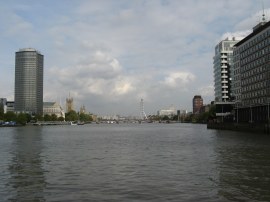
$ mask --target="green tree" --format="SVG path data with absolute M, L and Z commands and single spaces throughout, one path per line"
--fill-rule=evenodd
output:
M 57 115 L 56 114 L 52 114 L 51 117 L 51 121 L 57 121 Z
M 38 114 L 34 116 L 32 120 L 37 121 L 43 121 L 44 119 L 44 117 L 42 115 Z
M 10 121 L 16 121 L 17 117 L 17 116 L 14 112 L 8 111 L 4 116 L 4 120 L 9 122 Z
M 184 120 L 184 122 L 191 123 L 194 119 L 194 114 L 190 114 L 186 116 Z
M 67 113 L 65 117 L 66 117 L 66 121 L 77 121 L 78 119 L 78 113 L 77 115 L 76 111 L 72 110 L 71 111 Z
M 48 114 L 45 114 L 44 117 L 44 121 L 52 121 L 52 117 Z
M 31 121 L 33 119 L 31 115 L 29 114 L 24 114 L 26 115 L 27 123 Z
M 66 120 L 62 117 L 58 117 L 57 121 L 58 120 L 59 121 L 63 121 Z
M 162 120 L 170 120 L 169 116 L 166 115 L 162 117 Z
M 92 116 L 91 116 L 88 114 L 81 113 L 79 116 L 79 120 L 83 122 L 86 122 L 93 121 Z
M 0 106 L 0 120 L 4 120 L 4 108 L 2 104 Z
M 21 124 L 22 125 L 26 125 L 27 121 L 27 114 L 23 113 L 19 113 L 21 114 L 18 114 L 17 119 L 17 123 Z
M 160 116 L 156 115 L 151 115 L 150 118 L 150 120 L 154 121 L 158 121 L 162 118 Z
M 79 119 L 81 122 L 85 122 L 89 120 L 86 119 L 88 118 L 86 114 L 82 113 L 80 114 L 79 115 Z
M 174 115 L 172 118 L 172 120 L 177 121 L 178 121 L 178 115 Z M 180 117 L 179 116 L 179 118 L 180 118 Z
M 208 119 L 209 115 L 209 112 L 203 112 L 205 113 L 201 113 L 197 115 L 195 119 L 196 119 L 196 123 L 206 123 Z
M 209 113 L 208 120 L 211 120 L 216 119 L 216 105 L 212 105 L 210 108 Z

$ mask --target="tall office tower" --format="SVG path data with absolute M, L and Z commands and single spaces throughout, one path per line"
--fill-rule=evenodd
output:
M 235 45 L 234 54 L 234 62 L 235 70 L 234 68 L 235 80 L 233 86 L 235 90 L 236 100 L 236 111 L 239 116 L 239 121 L 244 122 L 266 122 L 269 118 L 270 89 L 270 73 L 269 69 L 270 51 L 270 22 L 266 22 L 263 14 L 263 20 L 253 28 L 253 32 L 246 37 Z
M 215 50 L 215 56 L 213 57 L 214 61 L 213 60 L 214 68 L 214 83 L 215 97 L 215 101 L 221 102 L 225 102 L 230 101 L 234 99 L 234 96 L 231 87 L 231 83 L 234 78 L 233 71 L 233 47 L 236 43 L 240 41 L 240 38 L 231 37 L 221 41 L 220 43 L 216 45 Z
M 203 107 L 203 100 L 201 96 L 199 95 L 195 95 L 193 99 L 193 114 L 199 114 L 200 112 L 201 107 Z
M 16 53 L 15 70 L 15 112 L 19 112 L 28 113 L 32 115 L 38 114 L 43 115 L 43 60 L 44 56 L 36 50 L 31 48 L 24 48 L 26 49 L 21 49 Z

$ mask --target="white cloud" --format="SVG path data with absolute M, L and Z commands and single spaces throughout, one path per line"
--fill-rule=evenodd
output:
M 108 53 L 98 50 L 91 55 L 88 55 L 88 57 L 82 57 L 74 66 L 65 68 L 59 68 L 55 67 L 51 68 L 48 72 L 52 82 L 47 84 L 52 88 L 57 85 L 66 92 L 72 91 L 76 91 L 81 93 L 81 98 L 85 98 L 90 95 L 101 95 L 106 97 L 113 96 L 123 95 L 128 93 L 134 89 L 133 85 L 130 79 L 125 75 L 119 62 L 116 58 L 114 58 Z M 53 80 L 54 77 L 57 80 Z
M 44 1 L 37 1 L 31 3 L 16 1 L 0 1 L 0 24 L 2 29 L 0 40 L 1 45 L 0 54 L 0 66 L 2 74 L 6 75 L 0 86 L 6 85 L 6 89 L 1 88 L 2 96 L 12 97 L 14 82 L 14 73 L 7 73 L 14 68 L 14 52 L 21 48 L 30 46 L 40 50 L 45 56 L 44 101 L 55 99 L 60 96 L 66 97 L 70 91 L 77 105 L 83 104 L 97 113 L 115 112 L 119 111 L 124 114 L 136 111 L 138 107 L 140 99 L 144 99 L 149 111 L 155 112 L 160 106 L 166 106 L 173 104 L 182 108 L 191 109 L 191 101 L 193 96 L 198 93 L 213 99 L 213 85 L 208 83 L 213 80 L 213 63 L 214 48 L 218 41 L 228 36 L 246 35 L 257 23 L 261 8 L 257 1 L 251 0 L 236 0 L 232 1 L 220 0 L 209 0 L 205 1 L 191 0 L 146 1 L 142 0 L 130 1 L 121 0 L 117 1 L 86 1 L 80 0 L 67 3 L 60 0 L 56 2 Z M 270 7 L 270 2 L 265 2 L 265 8 Z M 265 9 L 269 17 L 269 9 Z
M 175 88 L 183 88 L 188 84 L 191 82 L 193 82 L 195 79 L 196 78 L 195 75 L 189 72 L 182 72 L 178 71 L 180 72 L 173 72 L 166 76 L 163 82 L 164 82 L 164 84 L 170 87 Z
M 132 83 L 128 81 L 128 80 L 124 78 L 123 80 L 119 79 L 117 81 L 115 84 L 114 91 L 113 89 L 113 94 L 119 95 L 123 95 L 128 93 L 134 89 L 135 89 L 132 85 Z
M 225 39 L 228 38 L 233 38 L 233 36 L 236 40 L 240 40 L 242 39 L 248 35 L 253 31 L 250 30 L 247 30 L 243 31 L 237 31 L 233 33 L 232 32 L 228 32 L 224 33 L 220 39 L 220 41 Z
M 3 30 L 2 35 L 7 36 L 11 36 L 16 37 L 18 34 L 19 33 L 25 36 L 27 34 L 31 34 L 32 36 L 31 32 L 33 27 L 31 23 L 27 21 L 26 21 L 16 14 L 11 12 L 6 11 L 2 9 L 0 9 L 0 18 L 8 20 L 5 22 L 4 20 L 2 24 L 1 22 L 2 30 Z
M 214 86 L 210 84 L 209 85 L 200 87 L 198 90 L 203 97 L 212 97 L 213 99 L 214 95 Z

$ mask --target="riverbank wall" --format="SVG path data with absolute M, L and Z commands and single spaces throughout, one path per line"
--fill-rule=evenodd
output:
M 238 131 L 254 133 L 262 133 L 270 135 L 270 124 L 249 123 L 212 123 L 208 123 L 207 125 L 207 129 L 211 129 L 226 130 Z

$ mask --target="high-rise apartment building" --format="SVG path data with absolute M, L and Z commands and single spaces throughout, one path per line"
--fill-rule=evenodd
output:
M 201 112 L 200 111 L 201 107 L 203 107 L 203 100 L 201 96 L 199 95 L 195 95 L 193 99 L 193 114 L 197 114 Z
M 215 56 L 213 57 L 214 71 L 214 83 L 215 97 L 215 101 L 220 102 L 225 102 L 230 101 L 234 99 L 234 96 L 231 87 L 231 83 L 234 78 L 233 63 L 233 47 L 236 43 L 240 41 L 240 38 L 230 37 L 229 39 L 229 37 L 224 40 L 223 40 L 218 44 L 216 45 L 215 50 Z
M 246 37 L 235 45 L 234 54 L 234 69 L 235 79 L 233 83 L 233 87 L 235 92 L 236 100 L 236 111 L 241 121 L 258 122 L 266 122 L 269 118 L 270 87 L 270 63 L 270 22 L 265 22 L 263 17 L 263 21 L 253 28 L 253 32 Z
M 15 107 L 15 112 L 19 112 L 28 113 L 32 115 L 37 114 L 43 114 L 43 63 L 44 57 L 41 53 L 34 49 L 30 48 L 24 48 L 26 49 L 21 49 L 16 53 L 15 66 Z

